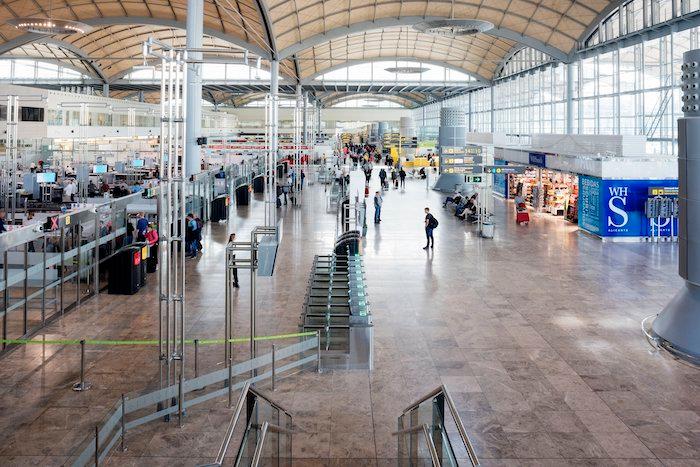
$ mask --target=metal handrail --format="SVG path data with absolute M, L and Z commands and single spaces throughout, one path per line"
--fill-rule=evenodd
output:
M 478 458 L 461 419 L 451 396 L 445 385 L 441 385 L 441 386 L 432 391 L 419 399 L 414 403 L 408 407 L 402 412 L 402 416 L 405 415 L 412 410 L 418 407 L 423 403 L 440 394 L 443 394 L 460 436 L 467 450 L 467 453 L 473 466 L 479 465 Z
M 250 382 L 247 382 L 242 389 L 233 415 L 228 426 L 226 434 L 218 452 L 217 456 L 214 462 L 202 467 L 207 467 L 222 466 L 226 453 L 227 452 L 245 402 L 249 393 L 264 400 L 270 405 L 276 409 L 281 411 L 291 417 L 289 412 L 278 404 L 271 400 L 263 394 L 250 386 Z M 264 422 L 261 437 L 257 444 L 261 447 L 268 427 L 268 422 Z M 277 432 L 291 434 L 291 431 L 285 429 L 274 425 L 269 425 L 270 428 Z M 258 451 L 258 446 L 256 446 L 256 454 Z M 257 465 L 254 461 L 251 465 Z
M 257 467 L 259 464 L 266 437 L 267 431 L 273 431 L 278 433 L 282 433 L 287 435 L 291 435 L 293 431 L 268 423 L 267 421 L 263 423 L 259 440 L 258 440 L 251 462 L 251 467 Z
M 247 381 L 242 390 L 236 405 L 236 408 L 228 426 L 226 434 L 218 452 L 215 462 L 208 465 L 214 465 L 221 466 L 233 435 L 234 431 L 243 408 L 244 403 L 248 392 L 250 388 L 250 383 Z
M 392 433 L 393 436 L 395 436 L 422 431 L 425 436 L 431 458 L 432 463 L 434 467 L 441 467 L 441 465 L 437 451 L 434 443 L 430 435 L 429 428 L 427 424 L 423 424 L 417 426 L 411 427 Z

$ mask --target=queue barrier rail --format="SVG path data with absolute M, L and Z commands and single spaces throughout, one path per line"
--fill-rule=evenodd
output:
M 103 424 L 96 426 L 94 434 L 90 436 L 79 446 L 80 452 L 71 456 L 73 467 L 80 467 L 91 465 L 98 465 L 104 461 L 113 447 L 120 441 L 124 447 L 126 432 L 148 422 L 178 414 L 180 422 L 186 409 L 224 395 L 229 394 L 229 401 L 232 392 L 246 386 L 319 361 L 319 338 L 317 332 L 308 332 L 283 335 L 255 337 L 255 340 L 270 340 L 295 337 L 315 336 L 297 343 L 281 348 L 247 361 L 187 380 L 180 379 L 178 383 L 164 388 L 134 397 L 122 396 L 103 419 Z M 196 391 L 201 391 L 220 382 L 228 382 L 224 386 L 188 400 L 185 396 Z M 127 421 L 128 415 L 151 408 L 156 405 L 156 410 Z M 246 374 L 253 375 L 245 380 L 234 383 L 231 378 Z M 225 343 L 225 339 L 206 339 L 207 344 Z M 283 365 L 277 367 L 276 362 L 287 359 L 293 359 Z M 240 342 L 240 337 L 230 340 Z M 305 356 L 311 349 L 315 352 Z M 269 365 L 273 368 L 261 370 Z

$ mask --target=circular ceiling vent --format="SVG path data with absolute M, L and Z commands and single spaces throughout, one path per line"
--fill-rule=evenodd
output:
M 487 31 L 493 28 L 493 24 L 487 21 L 470 19 L 443 19 L 439 20 L 433 20 L 421 22 L 414 25 L 414 29 L 424 33 L 450 37 L 455 37 L 475 34 Z
M 397 67 L 389 67 L 384 70 L 390 73 L 405 74 L 417 74 L 424 73 L 430 69 L 425 67 L 411 66 L 399 66 Z
M 34 33 L 52 35 L 77 34 L 83 34 L 91 31 L 92 27 L 86 24 L 76 21 L 51 18 L 35 18 L 29 17 L 27 18 L 18 18 L 7 21 L 8 23 L 21 30 Z

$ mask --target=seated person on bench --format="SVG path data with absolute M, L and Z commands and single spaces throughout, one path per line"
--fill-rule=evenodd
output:
M 448 204 L 454 204 L 456 208 L 456 206 L 460 205 L 463 199 L 462 195 L 459 191 L 455 191 L 451 196 L 447 196 L 446 199 L 443 204 L 443 208 L 447 207 Z
M 462 205 L 458 206 L 455 212 L 455 216 L 459 217 L 464 220 L 468 219 L 470 217 L 475 215 L 477 211 L 477 194 L 475 193 Z

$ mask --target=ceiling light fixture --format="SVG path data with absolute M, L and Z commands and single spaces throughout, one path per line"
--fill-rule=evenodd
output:
M 84 23 L 76 21 L 50 18 L 38 18 L 31 17 L 27 18 L 18 18 L 7 21 L 16 28 L 28 32 L 49 35 L 84 34 L 91 31 L 92 27 Z
M 405 74 L 420 74 L 430 70 L 429 68 L 416 66 L 397 66 L 395 67 L 389 67 L 384 70 L 390 73 Z
M 428 34 L 450 37 L 456 37 L 476 34 L 484 32 L 494 28 L 493 24 L 487 21 L 470 19 L 443 19 L 439 20 L 431 20 L 418 23 L 413 26 L 415 30 Z
M 47 14 L 47 18 L 37 17 L 33 17 L 17 18 L 9 20 L 8 24 L 12 25 L 16 28 L 28 32 L 49 35 L 83 34 L 91 31 L 93 27 L 78 21 L 59 19 L 52 18 L 52 0 L 50 0 Z

